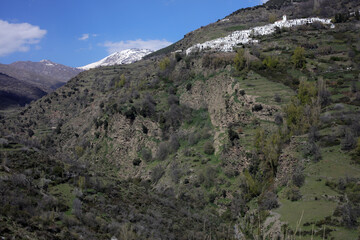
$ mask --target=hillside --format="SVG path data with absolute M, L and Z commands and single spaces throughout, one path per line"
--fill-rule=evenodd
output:
M 1 73 L 0 74 L 0 110 L 6 109 L 12 107 L 24 106 L 24 105 L 29 103 L 34 100 L 38 99 L 47 94 L 40 89 L 32 85 Z
M 359 239 L 360 211 L 360 40 L 360 3 L 356 1 L 303 1 L 271 0 L 264 5 L 236 11 L 223 19 L 185 35 L 183 39 L 132 64 L 101 67 L 82 72 L 58 89 L 26 107 L 19 113 L 13 113 L 0 120 L 0 151 L 2 158 L 0 173 L 0 237 L 7 239 L 11 237 L 37 239 Z M 295 24 L 270 25 L 284 23 L 283 14 Z M 325 21 L 304 21 L 310 17 L 319 17 Z M 246 37 L 255 40 L 250 42 L 235 42 Z M 272 30 L 257 33 L 251 28 Z M 185 51 L 197 45 L 195 51 Z M 234 45 L 222 49 L 229 42 Z

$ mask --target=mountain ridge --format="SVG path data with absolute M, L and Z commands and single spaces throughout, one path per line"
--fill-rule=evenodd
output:
M 140 60 L 145 56 L 149 54 L 153 53 L 153 51 L 148 49 L 143 49 L 131 48 L 133 49 L 128 49 L 113 53 L 110 55 L 96 62 L 80 67 L 78 67 L 78 69 L 87 70 L 103 66 L 108 66 L 133 63 Z

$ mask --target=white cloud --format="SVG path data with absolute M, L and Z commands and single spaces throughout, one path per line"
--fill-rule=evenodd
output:
M 24 52 L 29 51 L 30 45 L 39 43 L 42 38 L 46 35 L 47 31 L 41 29 L 37 26 L 32 25 L 28 23 L 20 23 L 14 24 L 6 21 L 0 20 L 0 56 L 5 56 L 10 54 L 14 52 Z
M 89 38 L 89 34 L 87 33 L 83 34 L 82 35 L 79 39 L 78 37 L 78 40 L 83 41 L 88 39 Z
M 116 42 L 114 42 L 108 41 L 101 45 L 105 47 L 106 47 L 109 54 L 127 49 L 135 48 L 144 49 L 157 50 L 163 48 L 172 44 L 172 42 L 170 42 L 164 39 L 162 40 L 146 40 L 138 39 L 136 40 L 131 40 Z
M 261 0 L 262 5 L 263 4 L 269 1 L 270 0 Z

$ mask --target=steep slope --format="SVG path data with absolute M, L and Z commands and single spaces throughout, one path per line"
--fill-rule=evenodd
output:
M 235 52 L 200 51 L 186 55 L 185 51 L 172 53 L 178 45 L 184 50 L 196 44 L 211 40 L 208 30 L 221 29 L 232 33 L 240 28 L 224 30 L 227 22 L 239 27 L 251 16 L 248 12 L 261 10 L 265 15 L 248 25 L 266 25 L 260 21 L 275 11 L 295 18 L 308 16 L 292 12 L 295 8 L 291 5 L 267 10 L 265 6 L 242 10 L 216 25 L 207 26 L 186 37 L 171 48 L 164 49 L 143 60 L 127 65 L 110 66 L 83 72 L 59 89 L 27 107 L 19 114 L 0 121 L 3 147 L 0 152 L 8 157 L 2 166 L 0 183 L 3 187 L 1 228 L 9 236 L 32 230 L 36 237 L 67 239 L 89 238 L 98 239 L 106 237 L 151 239 L 156 238 L 179 239 L 294 239 L 300 237 L 306 239 L 357 239 L 359 226 L 360 134 L 360 101 L 359 86 L 360 68 L 359 17 L 338 11 L 334 28 L 318 23 L 279 29 L 272 34 L 257 36 L 259 44 L 239 45 Z M 17 155 L 27 151 L 45 154 L 44 167 Z M 23 197 L 27 202 L 17 200 L 16 196 L 25 196 L 25 191 L 34 192 L 35 199 Z M 8 208 L 10 202 L 20 202 L 19 207 Z M 30 205 L 45 195 L 41 205 Z M 352 1 L 343 1 L 344 5 L 357 2 Z M 142 197 L 146 202 L 135 200 Z M 170 226 L 168 232 L 163 226 Z
M 87 70 L 103 66 L 108 66 L 124 64 L 129 64 L 140 60 L 145 56 L 153 52 L 153 51 L 146 49 L 129 49 L 118 52 L 116 52 L 104 58 L 97 62 L 92 63 L 82 67 L 78 67 L 78 69 Z
M 20 80 L 11 77 L 4 74 L 0 73 L 0 108 L 1 110 L 16 106 L 22 106 L 40 98 L 47 93 L 38 88 L 30 84 Z

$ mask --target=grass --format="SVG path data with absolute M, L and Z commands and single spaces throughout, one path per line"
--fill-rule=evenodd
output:
M 67 215 L 71 215 L 72 211 L 72 207 L 75 197 L 72 192 L 73 192 L 73 186 L 72 186 L 67 183 L 63 184 L 61 184 L 54 186 L 50 188 L 50 193 L 57 197 L 57 198 L 67 206 L 69 207 L 69 210 L 67 211 L 66 212 Z
M 290 88 L 281 83 L 278 83 L 270 81 L 264 77 L 254 72 L 250 71 L 245 79 L 238 79 L 238 82 L 241 89 L 245 90 L 245 94 L 257 96 L 256 101 L 262 103 L 270 105 L 279 105 L 281 106 L 290 101 L 290 98 L 294 95 L 294 91 Z M 282 101 L 278 104 L 274 99 L 276 93 L 281 97 Z
M 341 152 L 340 146 L 333 146 L 335 147 L 322 148 L 322 154 L 323 158 L 321 161 L 312 164 L 308 166 L 306 172 L 311 175 L 322 178 L 328 178 L 337 179 L 345 177 L 360 177 L 360 166 L 352 164 L 350 156 L 342 151 Z
M 293 202 L 286 199 L 282 199 L 280 208 L 276 209 L 275 212 L 279 213 L 281 216 L 280 220 L 288 223 L 291 228 L 295 229 L 298 222 L 303 212 L 304 212 L 301 225 L 306 222 L 312 222 L 321 220 L 328 216 L 331 216 L 337 205 L 335 202 L 330 202 L 322 200 L 316 201 L 299 201 Z

